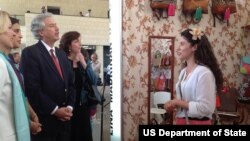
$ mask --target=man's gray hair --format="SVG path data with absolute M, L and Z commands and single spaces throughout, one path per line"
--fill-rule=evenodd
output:
M 31 31 L 33 34 L 35 39 L 36 39 L 40 40 L 41 38 L 40 33 L 39 35 L 39 31 L 43 29 L 45 27 L 44 20 L 49 17 L 53 17 L 54 16 L 50 13 L 45 13 L 37 15 L 32 21 L 31 24 Z

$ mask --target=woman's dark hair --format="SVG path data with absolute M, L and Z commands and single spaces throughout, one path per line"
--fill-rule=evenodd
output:
M 194 54 L 195 59 L 199 65 L 203 65 L 208 67 L 212 72 L 215 78 L 216 82 L 216 88 L 218 92 L 220 91 L 223 84 L 223 77 L 221 69 L 220 70 L 219 65 L 214 53 L 213 49 L 206 35 L 202 35 L 200 39 L 198 37 L 196 41 L 192 39 L 193 35 L 189 32 L 193 30 L 192 29 L 188 29 L 182 32 L 181 31 L 181 36 L 185 38 L 193 46 L 197 44 L 197 49 Z M 186 63 L 185 66 L 187 65 Z
M 72 42 L 72 41 L 78 39 L 80 37 L 80 33 L 76 31 L 69 31 L 71 32 L 67 32 L 64 34 L 63 35 L 61 38 L 59 46 L 59 48 L 66 52 L 67 55 L 69 55 L 70 51 L 69 45 L 70 46 Z

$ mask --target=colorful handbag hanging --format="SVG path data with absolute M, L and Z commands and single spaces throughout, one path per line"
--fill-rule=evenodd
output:
M 202 16 L 202 11 L 201 7 L 198 7 L 195 12 L 194 20 L 197 22 L 201 20 Z
M 182 11 L 185 16 L 186 19 L 189 24 L 192 23 L 197 23 L 201 20 L 203 12 L 205 14 L 209 13 L 208 12 L 208 6 L 209 0 L 183 0 L 183 7 Z M 189 21 L 187 18 L 188 15 L 191 15 L 191 19 Z
M 168 9 L 168 13 L 167 11 L 168 16 L 175 16 L 175 11 L 176 7 L 174 3 L 170 3 Z
M 160 19 L 161 18 L 167 18 L 169 16 L 174 16 L 175 14 L 176 4 L 177 0 L 150 0 L 150 6 L 153 12 L 153 17 L 156 17 L 159 21 Z M 163 11 L 165 15 L 166 12 L 166 16 L 163 16 Z
M 227 21 L 227 25 L 229 25 L 230 14 L 235 13 L 236 13 L 237 9 L 236 11 L 236 4 L 235 0 L 212 0 L 212 12 L 214 19 L 214 28 L 216 24 L 215 22 L 215 18 L 219 19 L 221 21 L 225 21 L 223 20 Z
M 155 85 L 156 90 L 161 91 L 167 90 L 166 89 L 166 78 L 164 74 L 165 73 L 159 73 L 161 74 L 157 77 L 156 82 L 156 87 Z
M 228 21 L 230 17 L 230 10 L 231 9 L 227 8 L 224 15 L 224 20 Z

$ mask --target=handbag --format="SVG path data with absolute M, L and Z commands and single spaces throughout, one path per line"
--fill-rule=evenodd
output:
M 167 66 L 171 65 L 170 64 L 170 57 L 166 54 L 164 54 L 161 59 L 161 65 L 162 67 Z
M 208 12 L 208 4 L 209 0 L 183 0 L 183 13 L 193 13 L 199 6 L 202 10 L 202 14 L 203 13 L 207 14 Z
M 166 78 L 164 74 L 163 73 L 159 73 L 161 74 L 157 77 L 156 82 L 156 87 L 155 85 L 156 90 L 161 91 L 167 90 L 166 89 Z
M 211 8 L 213 16 L 214 16 L 214 28 L 215 26 L 215 17 L 221 21 L 226 20 L 228 25 L 229 25 L 229 22 L 230 14 L 235 13 L 237 12 L 236 8 L 236 4 L 235 0 L 212 0 L 212 8 Z
M 150 6 L 153 11 L 153 15 L 155 18 L 156 16 L 159 21 L 161 17 L 165 18 L 167 18 L 162 16 L 164 11 L 165 13 L 166 11 L 166 15 L 169 16 L 174 16 L 175 14 L 175 10 L 176 0 L 151 0 L 150 5 Z
M 162 54 L 161 54 L 160 50 L 158 50 L 154 53 L 153 62 L 153 66 L 157 66 L 157 67 L 161 65 Z
M 96 85 L 88 85 L 88 88 L 87 89 L 83 88 L 82 88 L 80 96 L 80 105 L 83 104 L 85 104 L 91 107 L 92 106 L 94 106 L 98 104 L 102 104 L 105 100 L 102 97 Z
M 170 16 L 175 16 L 175 11 L 176 7 L 175 4 L 171 3 L 170 2 L 168 9 L 167 15 Z
M 94 106 L 98 104 L 103 105 L 101 104 L 105 101 L 104 99 L 101 95 L 97 87 L 96 83 L 91 83 L 91 75 L 93 75 L 93 72 L 91 71 L 92 73 L 91 74 L 87 72 L 86 75 L 87 73 L 87 83 L 88 81 L 87 86 L 88 94 L 87 96 L 88 102 L 87 102 L 89 106 Z
M 94 106 L 98 104 L 103 104 L 103 103 L 105 100 L 101 95 L 97 87 L 97 79 L 98 79 L 92 69 L 92 67 L 87 67 L 86 71 L 81 64 L 79 64 L 79 68 L 81 73 L 82 81 L 85 83 L 83 83 L 80 95 L 80 104 L 86 104 L 91 107 L 92 106 Z M 90 66 L 90 62 L 91 61 L 87 60 L 87 66 Z M 73 79 L 75 82 L 75 74 L 74 72 Z
M 151 0 L 150 7 L 153 9 L 167 9 L 171 1 L 172 0 L 160 0 L 162 1 L 156 0 Z
M 243 74 L 250 74 L 250 56 L 245 56 L 241 58 L 240 68 L 240 72 Z
M 102 104 L 105 100 L 101 95 L 96 85 L 93 85 L 87 84 L 87 87 L 84 87 L 84 85 L 81 91 L 80 98 L 80 104 L 85 104 L 91 107 L 96 105 L 98 104 L 102 105 Z
M 236 5 L 235 0 L 212 0 L 212 13 L 215 14 L 224 14 L 226 10 L 227 9 L 229 8 L 230 9 L 230 13 L 236 13 Z
M 100 90 L 98 90 L 96 85 L 92 85 L 91 84 L 90 89 L 88 96 L 88 102 L 90 106 L 99 104 L 102 105 L 102 104 L 104 100 L 103 100 L 101 95 L 99 91 Z
M 202 17 L 202 13 L 203 13 L 207 14 L 208 12 L 208 6 L 209 0 L 183 0 L 183 7 L 182 11 L 185 16 L 186 19 L 188 23 L 192 23 L 192 22 L 196 23 L 200 21 Z M 187 15 L 190 14 L 192 18 L 189 20 L 187 20 Z M 194 15 L 194 19 L 193 17 Z

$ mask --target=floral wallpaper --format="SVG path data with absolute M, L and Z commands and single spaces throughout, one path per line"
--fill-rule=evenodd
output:
M 122 24 L 123 36 L 122 48 L 123 54 L 122 62 L 123 78 L 122 101 L 123 119 L 122 128 L 124 141 L 134 141 L 138 140 L 138 125 L 148 123 L 148 59 L 148 36 L 170 36 L 175 37 L 175 49 L 179 46 L 180 32 L 186 28 L 190 27 L 190 28 L 199 26 L 203 29 L 211 42 L 224 75 L 225 85 L 238 88 L 241 82 L 243 77 L 239 72 L 240 57 L 250 53 L 250 38 L 249 31 L 240 27 L 250 24 L 250 1 L 242 0 L 236 0 L 237 6 L 237 13 L 231 14 L 228 27 L 225 22 L 219 22 L 216 18 L 216 27 L 212 26 L 214 22 L 210 6 L 209 7 L 208 14 L 203 14 L 201 21 L 197 24 L 189 24 L 182 13 L 182 6 L 183 0 L 177 0 L 175 16 L 164 19 L 162 18 L 159 20 L 153 16 L 152 10 L 150 7 L 150 0 L 123 0 L 122 14 L 123 18 Z M 181 63 L 175 53 L 174 84 L 177 82 L 178 72 Z M 208 4 L 211 5 L 211 0 Z

